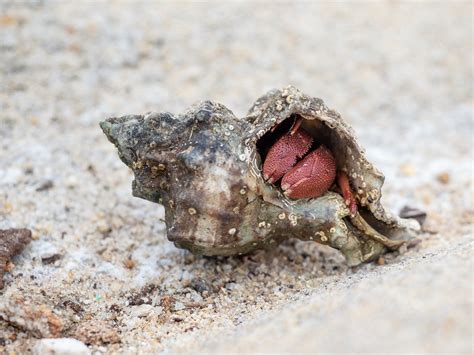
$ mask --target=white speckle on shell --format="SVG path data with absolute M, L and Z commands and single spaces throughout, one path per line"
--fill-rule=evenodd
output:
M 325 242 L 329 240 L 328 239 L 324 232 L 323 231 L 319 231 L 315 233 L 315 236 L 319 237 L 321 241 Z
M 278 111 L 282 111 L 283 109 L 282 102 L 279 100 L 277 100 L 276 103 L 276 110 Z
M 237 231 L 237 230 L 236 228 L 232 228 L 228 230 L 228 234 L 231 235 L 235 235 Z
M 373 199 L 371 200 L 375 200 L 379 197 L 379 193 L 378 190 L 374 189 L 372 189 L 369 193 L 369 197 Z
M 195 208 L 190 208 L 189 207 L 188 212 L 190 215 L 195 215 L 197 212 Z

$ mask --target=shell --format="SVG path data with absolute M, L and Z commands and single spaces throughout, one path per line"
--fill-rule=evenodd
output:
M 374 229 L 388 237 L 396 240 L 409 238 L 417 226 L 384 211 L 380 201 L 384 177 L 365 157 L 357 142 L 353 131 L 336 112 L 327 108 L 321 99 L 306 96 L 292 86 L 279 90 L 273 90 L 257 100 L 245 118 L 238 118 L 223 105 L 209 101 L 199 103 L 180 116 L 167 113 L 151 113 L 111 118 L 101 122 L 101 128 L 118 150 L 120 158 L 135 174 L 132 189 L 132 195 L 164 205 L 168 239 L 177 246 L 203 255 L 230 255 L 246 253 L 255 249 L 271 248 L 289 237 L 315 241 L 341 250 L 349 265 L 356 265 L 376 258 L 387 250 L 388 243 L 380 243 L 373 238 Z M 316 138 L 330 148 L 336 159 L 338 169 L 347 172 L 357 196 L 362 221 L 351 218 L 340 194 L 329 191 L 319 198 L 294 200 L 287 199 L 279 188 L 265 182 L 262 175 L 262 160 L 279 129 L 271 131 L 277 124 L 284 129 L 286 120 L 296 115 L 304 118 L 302 126 Z

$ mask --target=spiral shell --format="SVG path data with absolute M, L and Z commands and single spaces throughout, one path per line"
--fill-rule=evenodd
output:
M 385 212 L 380 202 L 384 177 L 365 157 L 357 142 L 353 131 L 336 112 L 327 108 L 321 99 L 309 97 L 291 86 L 280 90 L 274 90 L 258 99 L 244 118 L 238 118 L 223 105 L 209 101 L 197 104 L 181 115 L 166 113 L 151 113 L 111 118 L 101 122 L 101 128 L 118 150 L 120 158 L 135 174 L 132 189 L 133 195 L 164 205 L 167 238 L 178 246 L 203 255 L 226 255 L 243 254 L 255 249 L 269 248 L 288 238 L 294 237 L 304 240 L 311 240 L 339 249 L 345 256 L 350 266 L 376 258 L 388 248 L 370 236 L 374 230 L 393 240 L 408 239 L 415 225 Z M 262 162 L 278 132 L 271 130 L 277 125 L 284 127 L 286 120 L 296 115 L 304 119 L 302 125 L 306 131 L 324 143 L 333 153 L 338 169 L 346 172 L 351 179 L 366 227 L 351 221 L 347 207 L 339 194 L 329 191 L 315 199 L 289 200 L 279 188 L 265 182 L 262 172 Z

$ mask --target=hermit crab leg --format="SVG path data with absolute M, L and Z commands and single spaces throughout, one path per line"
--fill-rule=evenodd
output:
M 294 135 L 297 132 L 301 125 L 303 121 L 303 119 L 301 118 L 295 118 L 293 123 L 290 129 L 290 135 Z M 280 122 L 272 127 L 270 130 L 270 132 L 274 132 L 280 125 L 283 122 Z
M 341 190 L 342 194 L 343 197 L 346 204 L 349 208 L 351 216 L 354 216 L 357 212 L 357 203 L 352 191 L 350 185 L 348 177 L 346 173 L 342 171 L 338 171 L 337 176 L 337 183 Z
M 303 121 L 303 119 L 301 118 L 296 118 L 290 130 L 290 135 L 294 135 L 297 132 L 301 125 Z

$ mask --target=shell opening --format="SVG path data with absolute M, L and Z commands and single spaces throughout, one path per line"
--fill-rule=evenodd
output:
M 300 124 L 300 128 L 310 135 L 313 140 L 308 152 L 315 150 L 321 145 L 325 145 L 331 152 L 336 163 L 336 170 L 341 171 L 347 171 L 347 166 L 353 164 L 354 157 L 351 153 L 353 147 L 348 146 L 343 138 L 336 131 L 320 120 L 316 119 L 306 119 L 299 115 L 293 114 L 268 130 L 257 142 L 257 150 L 262 162 L 262 175 L 265 180 L 265 173 L 264 169 L 265 161 L 270 150 L 279 140 L 283 136 L 292 130 L 296 124 Z M 383 234 L 390 235 L 390 231 L 384 229 L 384 224 L 379 222 L 369 210 L 360 205 L 360 201 L 357 202 L 360 208 L 360 213 L 355 210 L 348 217 L 346 222 L 349 223 L 366 236 L 378 242 L 391 249 L 397 249 L 401 244 L 401 242 L 391 240 Z M 283 192 L 281 184 L 282 179 L 280 178 L 274 181 L 268 180 L 269 184 Z M 338 186 L 334 179 L 329 189 L 340 193 L 343 186 Z M 355 197 L 360 187 L 355 185 L 354 180 L 350 181 L 352 193 Z M 297 159 L 296 164 L 305 157 L 306 153 Z
M 344 158 L 346 157 L 338 158 L 339 152 L 344 150 L 338 148 L 342 146 L 342 140 L 324 123 L 317 119 L 308 120 L 297 114 L 292 114 L 281 122 L 270 128 L 257 142 L 257 151 L 260 156 L 262 164 L 262 177 L 263 175 L 263 164 L 271 148 L 281 137 L 289 132 L 295 125 L 298 120 L 302 120 L 300 127 L 310 135 L 313 139 L 312 146 L 308 149 L 308 153 L 318 148 L 319 146 L 324 145 L 331 151 L 336 161 L 337 169 L 344 168 Z M 281 180 L 274 181 L 272 185 L 281 190 Z M 305 157 L 303 156 L 297 159 L 296 164 Z

